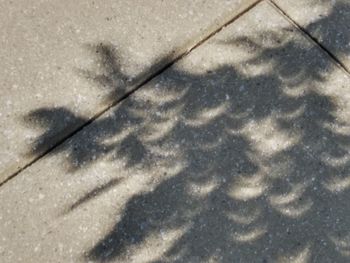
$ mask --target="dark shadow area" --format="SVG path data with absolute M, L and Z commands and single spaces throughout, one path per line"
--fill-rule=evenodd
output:
M 349 1 L 345 0 L 339 0 L 332 2 L 334 3 L 332 7 L 330 12 L 325 16 L 321 16 L 317 21 L 310 24 L 306 29 L 316 37 L 320 42 L 324 46 L 334 53 L 335 56 L 342 58 L 348 56 L 350 52 L 350 18 Z M 322 0 L 313 4 L 320 5 L 327 3 L 328 5 L 333 1 Z
M 32 151 L 28 155 L 34 156 L 38 156 L 46 151 L 52 146 L 56 144 L 62 138 L 62 134 L 66 134 L 74 130 L 85 122 L 89 121 L 85 118 L 78 116 L 69 110 L 61 107 L 53 109 L 47 108 L 41 108 L 33 111 L 24 118 L 24 122 L 34 128 L 39 128 L 45 130 L 41 136 L 34 142 L 32 146 Z
M 117 260 L 129 262 L 127 250 L 142 245 L 151 234 L 162 238 L 163 233 L 179 230 L 183 232 L 155 262 L 350 262 L 350 134 L 341 131 L 342 126 L 350 125 L 338 120 L 338 105 L 336 99 L 326 93 L 328 76 L 337 68 L 320 49 L 301 37 L 293 37 L 299 34 L 292 26 L 278 32 L 266 30 L 253 36 L 235 36 L 227 41 L 217 41 L 210 44 L 249 53 L 249 58 L 242 62 L 222 65 L 202 73 L 192 73 L 174 66 L 162 73 L 153 84 L 142 88 L 108 113 L 95 121 L 75 137 L 50 153 L 69 152 L 70 173 L 82 166 L 92 165 L 107 154 L 113 156 L 110 161 L 125 160 L 125 169 L 141 166 L 145 171 L 158 160 L 164 161 L 163 168 L 173 171 L 173 163 L 183 163 L 182 169 L 170 176 L 164 175 L 164 179 L 152 191 L 136 194 L 127 203 L 120 220 L 115 223 L 110 232 L 86 253 L 86 259 L 101 262 Z M 106 70 L 110 75 L 94 77 L 94 72 L 85 72 L 90 78 L 112 89 L 116 83 L 113 76 L 119 74 L 117 59 L 112 56 L 113 50 L 107 45 L 100 45 L 98 54 L 112 58 L 105 63 Z M 36 143 L 37 147 L 57 125 L 54 120 L 45 116 L 80 118 L 63 109 L 44 109 L 30 114 L 32 118 L 44 123 L 48 130 Z M 115 179 L 88 193 L 71 206 L 70 211 L 120 183 L 119 179 Z M 265 68 L 257 74 L 250 74 L 248 69 Z M 349 13 L 350 7 L 342 5 L 341 9 Z M 323 17 L 319 23 L 325 23 L 327 18 Z M 310 26 L 317 27 L 317 21 Z

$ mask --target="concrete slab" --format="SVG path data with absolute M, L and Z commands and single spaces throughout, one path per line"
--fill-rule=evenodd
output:
M 261 3 L 123 102 L 109 111 L 53 152 L 31 166 L 0 188 L 0 212 L 0 262 L 7 262 L 269 262 L 349 262 L 350 187 L 349 172 L 350 104 L 348 87 L 350 79 L 342 70 L 332 63 L 324 53 L 295 29 L 269 4 Z
M 138 83 L 145 79 L 206 36 L 253 3 L 255 0 L 242 1 L 238 0 L 190 1 L 185 0 L 167 1 L 158 0 L 154 1 L 121 0 L 95 1 L 33 1 L 0 1 L 0 55 L 1 65 L 0 80 L 1 84 L 0 95 L 0 181 L 5 179 L 46 150 L 84 122 L 110 105 Z M 43 133 L 48 127 L 52 128 L 34 148 L 30 148 L 34 139 Z M 57 108 L 56 115 L 50 115 L 48 109 Z M 91 72 L 99 73 L 95 76 L 90 76 Z M 69 117 L 66 110 L 72 113 Z
M 272 0 L 296 22 L 302 27 L 338 59 L 349 72 L 350 70 L 350 2 L 347 0 L 334 0 L 330 1 L 324 0 Z

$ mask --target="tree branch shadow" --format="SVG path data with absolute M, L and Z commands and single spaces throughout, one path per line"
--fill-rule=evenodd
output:
M 155 159 L 172 160 L 163 164 L 170 172 L 173 168 L 173 162 L 184 161 L 185 165 L 179 170 L 156 185 L 153 191 L 139 193 L 128 200 L 121 218 L 103 238 L 86 253 L 86 259 L 104 262 L 115 260 L 130 261 L 129 250 L 144 245 L 149 236 L 155 235 L 162 241 L 170 232 L 180 230 L 179 235 L 155 262 L 348 262 L 350 254 L 350 206 L 348 201 L 350 196 L 350 137 L 349 132 L 340 132 L 350 126 L 337 118 L 339 106 L 335 98 L 322 91 L 327 83 L 327 78 L 337 67 L 315 46 L 301 38 L 292 38 L 295 28 L 289 27 L 277 32 L 267 30 L 253 37 L 235 36 L 228 41 L 218 41 L 214 44 L 229 49 L 239 49 L 250 54 L 250 58 L 241 63 L 245 67 L 262 67 L 269 64 L 268 70 L 254 75 L 244 73 L 241 66 L 225 64 L 202 73 L 192 73 L 174 66 L 165 71 L 157 81 L 128 98 L 126 102 L 115 108 L 108 114 L 98 119 L 80 136 L 56 150 L 54 154 L 61 151 L 69 152 L 70 172 L 77 170 L 82 166 L 92 165 L 105 155 L 112 154 L 115 160 L 125 160 L 125 169 L 130 169 L 141 164 L 152 166 Z M 107 75 L 102 76 L 83 70 L 81 74 L 111 89 L 116 85 L 115 76 L 120 75 L 119 66 L 109 45 L 99 45 L 99 53 L 105 63 Z M 82 121 L 81 117 L 62 109 L 41 109 L 30 114 L 31 118 L 41 120 L 48 130 L 57 128 L 55 118 L 47 120 L 48 115 L 68 117 Z M 114 179 L 107 184 L 88 193 L 70 207 L 70 211 L 121 182 Z M 47 131 L 35 143 L 37 148 L 48 138 Z M 119 138 L 111 144 L 105 141 L 115 137 Z M 350 6 L 342 4 L 342 10 L 350 10 Z M 323 17 L 317 22 L 324 24 L 327 18 Z M 315 21 L 310 27 L 319 27 Z

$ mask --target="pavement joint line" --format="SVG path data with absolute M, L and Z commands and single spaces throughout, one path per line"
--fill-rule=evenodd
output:
M 347 68 L 344 63 L 343 63 L 330 51 L 315 38 L 300 25 L 287 14 L 279 5 L 274 2 L 274 0 L 265 0 L 267 1 L 282 15 L 308 39 L 312 42 L 324 53 L 329 57 L 333 63 L 346 73 L 346 75 L 350 76 L 350 72 Z
M 248 12 L 260 3 L 266 0 L 257 0 L 242 10 L 237 14 L 229 19 L 225 22 L 220 25 L 214 30 L 208 33 L 201 38 L 198 42 L 187 48 L 181 53 L 176 56 L 172 59 L 161 66 L 153 73 L 148 76 L 138 84 L 120 98 L 115 101 L 108 106 L 97 113 L 86 122 L 79 126 L 59 140 L 45 151 L 26 164 L 18 170 L 4 180 L 5 181 L 0 182 L 0 187 L 3 186 L 22 172 L 31 166 L 46 155 L 48 154 L 58 147 L 70 138 L 88 126 L 105 113 L 112 108 L 122 102 L 139 89 L 155 78 L 161 74 L 192 51 L 200 46 L 218 33 L 223 29 L 235 21 Z M 177 49 L 182 49 L 182 47 L 178 47 Z M 163 59 L 158 60 L 163 62 Z

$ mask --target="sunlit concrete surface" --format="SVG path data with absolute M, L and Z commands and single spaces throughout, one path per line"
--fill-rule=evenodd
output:
M 350 0 L 274 0 L 275 3 L 300 26 L 306 31 L 328 50 L 350 71 Z
M 262 2 L 143 87 L 57 148 L 9 181 L 0 188 L 0 262 L 294 262 L 350 262 L 350 152 L 350 109 L 349 76 L 338 66 L 314 43 L 300 32 L 268 2 Z M 80 118 L 73 111 L 64 108 L 64 114 Z M 54 114 L 62 109 L 51 108 L 49 113 Z M 115 71 L 111 69 L 107 77 L 112 77 Z M 91 76 L 99 75 L 100 71 L 92 72 Z M 109 52 L 109 45 L 102 47 Z
M 1 63 L 0 80 L 0 181 L 4 180 L 96 114 L 106 108 L 131 89 L 208 35 L 251 5 L 255 0 L 215 0 L 207 1 L 201 0 L 189 1 L 185 0 L 167 1 L 158 0 L 146 1 L 128 0 L 108 1 L 66 1 L 56 0 L 52 1 L 22 0 L 17 1 L 1 0 L 0 5 L 0 59 Z M 33 146 L 32 141 L 43 133 L 42 140 Z M 50 113 L 51 108 L 56 108 L 55 114 Z M 42 117 L 40 123 L 36 120 L 38 116 Z M 51 132 L 45 133 L 49 127 Z

